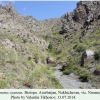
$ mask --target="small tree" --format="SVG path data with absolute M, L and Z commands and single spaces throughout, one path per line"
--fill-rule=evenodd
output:
M 48 49 L 51 50 L 53 49 L 53 45 L 51 43 L 48 45 Z

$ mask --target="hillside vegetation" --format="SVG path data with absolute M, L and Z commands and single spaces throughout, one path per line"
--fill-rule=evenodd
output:
M 36 20 L 32 16 L 28 16 L 24 17 L 18 13 L 17 12 L 12 6 L 10 6 L 11 2 L 6 6 L 0 6 L 0 88 L 62 88 L 58 81 L 53 74 L 56 69 L 52 64 L 48 64 L 47 59 L 47 58 L 51 58 L 55 59 L 56 64 L 60 64 L 64 67 L 62 67 L 63 74 L 68 75 L 72 73 L 73 73 L 79 76 L 80 81 L 84 82 L 88 82 L 90 83 L 97 88 L 100 88 L 100 33 L 100 13 L 99 15 L 100 9 L 100 2 L 98 1 L 89 2 L 83 1 L 79 1 L 76 8 L 72 13 L 67 13 L 59 18 L 50 19 L 41 21 Z M 85 50 L 92 50 L 95 52 L 93 61 L 83 66 L 81 66 L 82 54 L 83 54 Z

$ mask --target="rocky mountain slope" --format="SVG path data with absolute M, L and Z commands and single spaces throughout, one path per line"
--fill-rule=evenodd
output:
M 12 6 L 10 2 L 7 6 L 0 6 L 0 79 L 0 88 L 54 88 L 61 87 L 57 81 L 52 74 L 54 69 L 50 70 L 50 66 L 46 64 L 46 59 L 49 55 L 49 53 L 47 51 L 48 46 L 49 42 L 44 40 L 41 34 L 46 33 L 46 27 L 44 26 L 48 26 L 48 32 L 51 31 L 51 23 L 50 25 L 48 24 L 52 22 L 52 20 L 48 20 L 43 22 L 42 21 L 38 21 L 32 17 L 30 16 L 24 17 L 18 13 L 17 12 Z M 55 23 L 53 25 L 56 23 L 57 23 L 57 19 L 55 19 Z M 45 22 L 47 22 L 47 25 L 45 25 Z M 54 85 L 57 83 L 59 85 Z
M 91 84 L 92 82 L 94 86 L 98 88 L 100 87 L 99 84 L 99 80 L 100 62 L 100 40 L 99 36 L 100 36 L 99 30 L 100 16 L 99 14 L 100 10 L 99 11 L 100 6 L 100 2 L 95 1 L 91 2 L 91 1 L 86 2 L 84 1 L 80 1 L 82 2 L 78 2 L 77 5 L 76 9 L 73 12 L 69 13 L 68 13 L 62 16 L 62 21 L 63 23 L 62 28 L 60 32 L 63 36 L 65 39 L 64 44 L 66 40 L 67 47 L 64 47 L 65 50 L 62 52 L 67 51 L 67 58 L 66 60 L 64 59 L 66 63 L 63 68 L 65 67 L 64 72 L 65 74 L 69 74 L 72 72 L 76 73 L 76 74 L 80 75 L 81 82 L 82 81 L 90 81 Z M 63 55 L 63 57 L 61 56 L 63 59 L 64 55 Z M 83 65 L 85 66 L 80 66 Z M 88 51 L 85 51 L 86 50 Z
M 79 79 L 84 82 L 88 82 L 90 83 L 97 88 L 100 88 L 99 82 L 100 80 L 99 75 L 100 77 L 100 37 L 99 29 L 100 25 L 100 2 L 98 1 L 81 1 L 77 3 L 77 7 L 75 8 L 73 12 L 67 13 L 63 15 L 59 18 L 55 18 L 41 21 L 39 21 L 35 19 L 31 16 L 27 16 L 25 17 L 21 15 L 12 7 L 11 1 L 8 5 L 4 6 L 0 5 L 0 79 L 0 88 L 62 88 L 62 87 L 54 76 L 54 72 L 55 68 L 52 68 L 52 66 L 56 66 L 58 63 L 62 64 L 62 70 L 64 74 L 68 74 L 73 73 L 79 76 Z M 92 51 L 94 52 L 92 54 L 87 52 L 86 53 L 85 50 Z M 84 64 L 80 63 L 84 62 Z M 49 59 L 49 61 L 46 60 Z M 80 66 L 83 65 L 85 66 Z

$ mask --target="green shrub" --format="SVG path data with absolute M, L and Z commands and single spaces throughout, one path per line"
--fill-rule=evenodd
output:
M 59 83 L 59 81 L 53 76 L 51 77 L 50 78 L 50 79 L 55 88 L 61 89 L 62 87 Z
M 55 71 L 50 69 L 52 68 L 49 66 L 42 66 L 40 67 L 35 67 L 33 71 L 32 72 L 32 73 L 27 72 L 26 75 L 27 76 L 23 81 L 23 85 L 29 87 L 30 88 L 34 88 L 36 89 L 41 88 L 39 89 L 43 88 L 41 89 L 52 88 L 59 88 L 57 89 L 63 88 L 61 86 L 52 73 Z
M 83 82 L 88 82 L 90 77 L 91 76 L 87 73 L 84 73 L 80 75 L 79 79 Z
M 62 38 L 58 38 L 58 42 L 62 43 L 63 41 L 63 39 Z
M 72 61 L 72 59 L 68 62 L 67 62 L 65 70 L 64 69 L 63 74 L 67 74 L 68 75 L 73 72 L 73 65 L 74 65 Z
M 3 80 L 0 80 L 0 89 L 8 88 L 7 87 L 7 82 Z
M 51 42 L 48 46 L 48 49 L 51 50 L 53 49 L 53 44 Z
M 83 86 L 78 87 L 81 89 L 83 89 Z
M 55 54 L 59 54 L 63 51 L 59 50 L 55 52 L 57 53 Z
M 76 46 L 75 50 L 78 52 L 82 52 L 87 49 L 87 45 L 84 44 L 84 43 L 80 43 Z
M 95 41 L 91 44 L 93 44 L 93 46 L 98 46 L 100 43 L 100 41 Z
M 35 53 L 34 56 L 35 59 L 39 59 L 40 58 L 39 53 Z
M 27 41 L 27 39 L 23 39 L 23 43 L 26 43 Z
M 65 69 L 63 72 L 63 74 L 68 75 L 71 73 L 72 73 L 72 69 Z

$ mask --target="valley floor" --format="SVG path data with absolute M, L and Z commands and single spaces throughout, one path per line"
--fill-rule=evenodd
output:
M 76 75 L 72 73 L 69 75 L 63 75 L 62 71 L 60 71 L 61 67 L 61 65 L 57 65 L 56 69 L 57 67 L 57 69 L 54 74 L 57 79 L 64 89 L 82 89 L 80 88 L 85 89 L 95 89 L 95 87 L 91 87 L 93 86 L 89 83 L 85 82 L 80 82 L 77 75 Z

